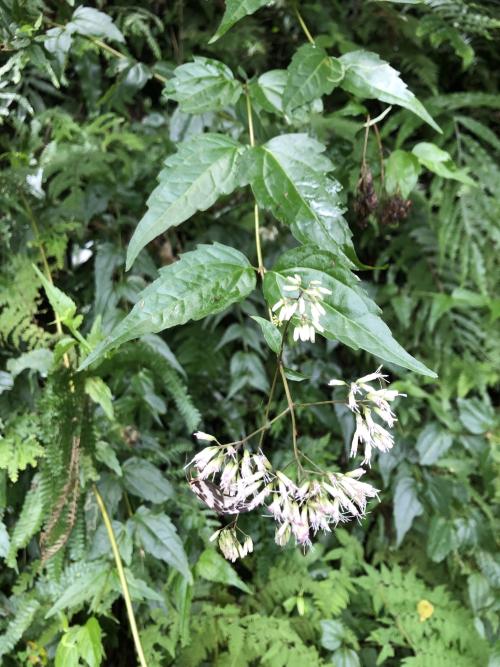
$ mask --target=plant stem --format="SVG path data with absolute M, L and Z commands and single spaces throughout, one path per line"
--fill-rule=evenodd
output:
M 266 270 L 264 269 L 263 259 L 260 236 L 260 228 L 258 204 L 255 201 L 254 208 L 254 215 L 255 237 L 256 250 L 258 263 L 258 271 L 262 278 Z M 250 146 L 255 148 L 255 139 L 253 121 L 251 101 L 250 96 L 247 89 L 246 94 L 246 100 Z
M 239 445 L 243 444 L 249 440 L 257 434 L 265 432 L 274 423 L 290 412 L 290 407 L 288 407 L 274 417 L 269 421 L 266 420 L 265 424 L 259 428 L 255 430 L 243 438 L 239 440 L 223 444 L 224 447 L 235 445 Z
M 279 368 L 287 400 L 291 418 L 292 430 L 292 441 L 294 454 L 298 468 L 299 480 L 302 476 L 303 470 L 300 460 L 300 453 L 297 446 L 297 431 L 294 404 L 291 395 L 288 383 L 282 363 L 280 362 Z
M 300 25 L 308 40 L 314 47 L 315 43 L 315 42 L 302 16 L 299 11 L 297 6 L 295 6 L 294 9 L 296 15 Z
M 131 601 L 129 590 L 121 558 L 111 522 L 103 500 L 96 486 L 94 484 L 93 491 L 103 518 L 103 519 L 111 545 L 126 606 L 130 626 L 139 660 L 141 667 L 147 667 L 147 663 L 144 654 Z
M 125 59 L 130 60 L 127 56 L 116 49 L 110 46 L 101 40 L 94 37 L 88 36 L 88 39 L 94 43 L 97 46 L 115 56 L 121 59 Z M 159 74 L 153 72 L 152 76 L 154 78 L 162 83 L 167 83 L 168 79 Z

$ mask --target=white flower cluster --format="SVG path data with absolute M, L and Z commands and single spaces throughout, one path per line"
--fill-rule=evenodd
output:
M 392 434 L 383 426 L 374 420 L 372 414 L 377 415 L 391 429 L 397 420 L 389 404 L 399 396 L 407 396 L 397 391 L 382 387 L 377 390 L 368 383 L 379 380 L 381 384 L 386 381 L 386 376 L 381 373 L 381 366 L 375 372 L 360 378 L 349 384 L 341 380 L 333 380 L 329 381 L 329 386 L 338 386 L 342 385 L 349 386 L 347 405 L 356 416 L 356 429 L 353 437 L 350 454 L 351 458 L 356 456 L 359 444 L 364 444 L 364 457 L 363 464 L 370 464 L 372 452 L 374 448 L 382 452 L 387 452 L 393 447 L 394 441 Z
M 227 527 L 217 531 L 211 536 L 210 541 L 214 541 L 216 540 L 221 551 L 225 558 L 233 562 L 234 562 L 239 558 L 243 558 L 253 551 L 253 542 L 250 536 L 245 535 L 242 545 L 238 540 L 235 528 Z
M 322 287 L 319 280 L 311 280 L 307 287 L 302 286 L 302 280 L 299 274 L 287 277 L 287 282 L 282 289 L 288 294 L 279 299 L 272 308 L 272 312 L 279 311 L 276 318 L 279 325 L 295 316 L 299 318 L 299 323 L 294 329 L 294 340 L 309 341 L 314 342 L 316 330 L 321 333 L 324 329 L 320 322 L 320 318 L 326 312 L 321 302 L 325 296 L 333 293 L 329 289 Z
M 367 499 L 377 496 L 378 490 L 369 484 L 358 481 L 365 471 L 361 468 L 345 474 L 337 473 L 327 473 L 322 480 L 308 481 L 299 487 L 281 472 L 276 472 L 276 484 L 273 502 L 267 507 L 278 524 L 275 536 L 276 543 L 281 546 L 287 544 L 291 536 L 295 537 L 296 543 L 306 548 L 312 545 L 311 537 L 320 530 L 331 532 L 330 526 L 336 527 L 339 523 L 363 516 L 366 512 Z
M 250 511 L 262 503 L 271 490 L 270 482 L 272 478 L 270 463 L 262 453 L 251 454 L 245 449 L 241 457 L 232 445 L 214 445 L 205 448 L 198 453 L 188 465 L 196 470 L 196 477 L 191 480 L 191 486 L 194 492 L 211 508 L 223 514 L 236 514 L 242 512 Z
M 224 515 L 250 511 L 271 501 L 267 508 L 277 524 L 275 539 L 278 545 L 285 546 L 293 535 L 297 544 L 305 548 L 311 546 L 311 538 L 320 530 L 329 531 L 339 523 L 362 517 L 366 511 L 367 499 L 377 496 L 378 491 L 372 485 L 358 481 L 365 470 L 358 469 L 346 474 L 326 472 L 320 480 L 310 480 L 299 486 L 280 471 L 273 470 L 268 460 L 262 453 L 252 454 L 245 450 L 241 456 L 232 445 L 212 445 L 201 450 L 188 465 L 196 469 L 196 476 L 191 479 L 191 488 L 209 507 Z M 248 536 L 240 545 L 233 527 L 222 529 L 213 534 L 224 556 L 232 561 L 253 551 L 253 544 Z

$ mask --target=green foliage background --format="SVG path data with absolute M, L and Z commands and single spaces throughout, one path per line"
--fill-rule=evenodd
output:
M 79 2 L 0 1 L 0 202 L 0 588 L 0 658 L 2 665 L 134 665 L 136 660 L 115 564 L 92 485 L 96 486 L 108 509 L 125 569 L 148 665 L 293 666 L 333 664 L 337 666 L 494 667 L 499 664 L 498 421 L 494 408 L 500 369 L 498 258 L 500 234 L 499 39 L 500 15 L 497 3 L 464 0 L 299 2 L 300 13 L 318 45 L 340 60 L 358 49 L 373 52 L 392 65 L 426 108 L 418 116 L 397 105 L 368 134 L 365 157 L 374 185 L 359 184 L 367 114 L 376 119 L 392 100 L 335 87 L 336 65 L 307 87 L 291 85 L 286 97 L 262 98 L 261 74 L 289 67 L 297 78 L 309 52 L 293 2 L 227 1 L 227 11 L 243 18 L 214 41 L 225 3 L 188 0 L 143 3 L 104 1 L 92 5 L 108 16 L 91 25 Z M 125 271 L 127 247 L 162 169 L 181 141 L 212 131 L 247 144 L 247 112 L 236 82 L 219 66 L 227 81 L 198 96 L 181 88 L 175 68 L 196 56 L 219 60 L 253 91 L 255 138 L 260 145 L 280 133 L 303 132 L 325 144 L 339 184 L 338 203 L 352 232 L 364 287 L 379 306 L 397 341 L 439 376 L 437 380 L 386 364 L 397 389 L 409 396 L 399 403 L 395 448 L 375 461 L 369 474 L 381 494 L 365 519 L 320 538 L 306 556 L 292 545 L 281 551 L 274 543 L 271 522 L 249 515 L 241 521 L 254 540 L 256 552 L 233 567 L 208 542 L 221 520 L 190 492 L 183 467 L 197 449 L 190 434 L 198 428 L 235 440 L 259 427 L 276 360 L 250 315 L 265 315 L 265 301 L 254 292 L 242 303 L 228 292 L 208 317 L 127 343 L 90 371 L 75 373 L 77 362 L 111 333 L 162 268 L 199 244 L 217 242 L 236 247 L 256 265 L 251 190 L 218 186 L 220 196 L 207 211 L 196 206 L 188 222 L 165 231 L 140 252 L 130 271 Z M 327 381 L 331 377 L 357 378 L 378 365 L 370 354 L 323 339 L 314 345 L 290 347 L 285 365 L 307 380 L 291 383 L 298 403 L 330 399 Z M 345 470 L 353 427 L 350 413 L 319 406 L 298 412 L 301 449 L 325 467 Z M 266 182 L 253 190 L 262 210 L 262 244 L 267 267 L 295 242 L 288 226 L 278 222 L 285 203 L 266 206 Z M 278 421 L 271 430 L 269 456 L 280 464 L 289 456 L 291 435 L 287 421 Z M 439 134 L 421 118 L 426 109 L 443 131 Z M 432 614 L 421 621 L 422 601 L 432 604 Z M 431 157 L 416 148 L 432 142 Z M 47 269 L 61 292 L 51 292 Z M 190 160 L 185 143 L 178 164 Z M 375 192 L 379 205 L 364 210 Z M 276 410 L 287 404 L 281 391 Z M 270 74 L 270 88 L 282 76 Z

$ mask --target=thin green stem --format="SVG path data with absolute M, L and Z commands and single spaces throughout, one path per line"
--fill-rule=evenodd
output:
M 345 402 L 346 401 L 338 400 L 326 400 L 324 401 L 311 402 L 301 403 L 296 403 L 295 405 L 297 408 L 308 407 L 327 405 L 338 404 L 344 404 Z
M 299 479 L 302 477 L 303 471 L 302 465 L 300 461 L 300 453 L 297 444 L 297 430 L 295 413 L 294 409 L 294 405 L 290 391 L 284 368 L 280 361 L 280 373 L 283 383 L 291 418 L 292 432 L 292 440 L 294 455 L 297 463 Z
M 116 565 L 126 607 L 130 626 L 139 661 L 141 667 L 147 667 L 147 663 L 144 654 L 134 613 L 123 565 L 114 533 L 111 521 L 106 509 L 104 502 L 95 484 L 93 490 L 95 496 L 104 522 L 111 545 Z
M 270 426 L 290 412 L 290 408 L 288 407 L 281 412 L 272 419 L 268 421 L 266 420 L 265 424 L 259 428 L 255 430 L 243 438 L 239 440 L 228 443 L 223 444 L 222 447 L 234 446 L 238 446 L 246 442 L 255 436 L 268 430 Z
M 255 201 L 254 208 L 254 216 L 255 238 L 256 249 L 258 264 L 258 271 L 262 278 L 266 270 L 264 269 L 263 259 L 260 236 L 260 231 L 259 210 L 258 205 Z M 248 129 L 251 148 L 255 147 L 255 139 L 252 109 L 250 97 L 247 89 L 246 92 L 246 100 L 248 123 Z
M 104 42 L 97 38 L 89 36 L 86 37 L 100 48 L 106 51 L 116 57 L 121 59 L 125 59 L 130 60 L 130 58 L 116 49 L 110 46 Z M 162 83 L 167 83 L 168 79 L 157 73 L 152 73 L 153 78 L 154 78 Z
M 313 46 L 315 45 L 315 41 L 310 32 L 297 6 L 295 6 L 294 9 L 297 18 L 302 29 L 308 40 Z

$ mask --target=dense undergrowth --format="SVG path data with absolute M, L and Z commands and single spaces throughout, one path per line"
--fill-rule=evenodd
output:
M 4 1 L 0 2 L 0 261 L 0 661 L 2 665 L 125 666 L 141 663 L 150 666 L 313 666 L 495 667 L 499 664 L 498 419 L 495 413 L 500 367 L 498 268 L 500 204 L 499 10 L 497 3 L 464 0 L 291 2 L 177 0 L 173 3 Z M 276 545 L 273 523 L 264 507 L 238 515 L 238 528 L 251 537 L 254 552 L 234 563 L 225 560 L 210 537 L 235 518 L 222 511 L 215 483 L 205 489 L 186 467 L 207 433 L 221 442 L 240 442 L 255 430 L 273 471 L 280 468 L 298 484 L 315 475 L 306 466 L 341 474 L 362 464 L 348 461 L 356 421 L 331 378 L 351 381 L 375 370 L 381 362 L 398 394 L 393 448 L 375 454 L 364 478 L 380 491 L 361 518 L 315 536 L 313 549 Z M 268 319 L 268 307 L 294 296 L 294 274 L 306 285 L 319 276 L 329 290 L 317 298 L 327 308 L 319 320 Z

